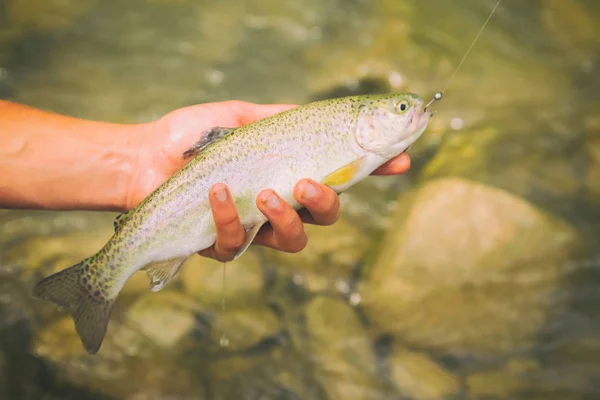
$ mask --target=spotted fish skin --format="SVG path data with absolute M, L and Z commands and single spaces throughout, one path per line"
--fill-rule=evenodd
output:
M 310 178 L 342 192 L 366 177 L 375 169 L 410 146 L 424 132 L 430 117 L 429 112 L 422 110 L 423 100 L 414 93 L 390 94 L 346 97 L 310 103 L 239 128 L 217 127 L 198 144 L 199 151 L 192 149 L 185 154 L 197 154 L 193 159 L 134 208 L 115 219 L 115 233 L 100 251 L 78 264 L 45 278 L 34 289 L 34 296 L 57 303 L 71 313 L 84 348 L 91 354 L 98 352 L 105 335 L 113 304 L 126 281 L 137 271 L 146 269 L 152 291 L 158 291 L 173 278 L 188 257 L 215 244 L 216 234 L 208 197 L 209 189 L 220 181 L 228 186 L 237 208 L 242 224 L 248 231 L 247 243 L 237 256 L 241 255 L 266 219 L 256 206 L 256 196 L 265 188 L 273 189 L 296 210 L 302 206 L 293 197 L 293 187 L 301 178 Z

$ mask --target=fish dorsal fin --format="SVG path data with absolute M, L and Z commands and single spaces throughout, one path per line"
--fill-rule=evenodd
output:
M 131 210 L 117 215 L 113 223 L 115 232 L 118 232 L 122 227 L 127 220 L 130 215 Z
M 327 176 L 323 179 L 322 184 L 330 187 L 337 192 L 341 192 L 351 185 L 357 176 L 362 172 L 365 160 L 364 158 L 360 158 L 340 168 Z
M 251 244 L 258 233 L 261 227 L 265 224 L 267 220 L 265 219 L 260 221 L 252 227 L 246 230 L 246 237 L 244 242 L 235 255 L 232 261 L 240 257 L 248 248 Z
M 213 127 L 203 133 L 201 139 L 190 147 L 183 155 L 184 158 L 194 157 L 201 153 L 204 149 L 225 137 L 231 133 L 235 130 L 235 128 L 217 127 Z
M 149 282 L 151 291 L 156 292 L 160 290 L 176 275 L 180 268 L 187 258 L 187 257 L 173 259 L 155 262 L 147 265 L 143 268 L 146 272 Z

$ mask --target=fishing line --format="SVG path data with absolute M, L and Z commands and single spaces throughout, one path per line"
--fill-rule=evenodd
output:
M 424 107 L 426 111 L 432 103 L 437 100 L 441 100 L 445 91 L 448 87 L 462 66 L 465 61 L 484 30 L 495 13 L 500 4 L 502 0 L 498 0 L 474 39 L 466 52 L 452 75 L 445 86 L 441 91 L 436 93 L 431 101 Z
M 226 306 L 225 296 L 226 278 L 226 267 L 227 263 L 225 262 L 224 261 L 223 266 L 222 282 L 221 299 L 221 309 L 224 313 Z M 225 334 L 223 332 L 220 338 L 220 343 L 219 343 L 221 347 L 227 347 L 229 343 L 229 340 Z

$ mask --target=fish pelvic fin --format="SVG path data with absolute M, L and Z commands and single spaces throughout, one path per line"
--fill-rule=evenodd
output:
M 93 262 L 93 258 L 88 258 L 80 263 L 45 278 L 36 285 L 33 290 L 33 295 L 37 298 L 53 302 L 68 311 L 73 318 L 76 331 L 86 351 L 91 354 L 96 354 L 99 350 L 104 339 L 115 300 L 105 297 L 100 290 L 95 290 L 90 285 L 91 291 L 84 285 L 83 274 L 84 268 Z
M 142 269 L 145 269 L 149 282 L 151 291 L 156 292 L 162 289 L 177 273 L 183 264 L 187 260 L 187 256 L 186 257 L 178 258 L 155 262 L 147 265 Z
M 263 225 L 268 221 L 265 219 L 260 221 L 255 225 L 248 229 L 246 229 L 246 236 L 245 240 L 242 245 L 237 251 L 232 260 L 233 261 L 239 258 L 250 246 Z

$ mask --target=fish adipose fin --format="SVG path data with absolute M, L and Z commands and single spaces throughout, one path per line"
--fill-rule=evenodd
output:
M 236 128 L 214 127 L 203 133 L 202 138 L 183 153 L 183 159 L 196 156 L 201 153 L 204 149 L 212 144 L 232 133 Z
M 235 255 L 232 261 L 238 258 L 246 251 L 253 241 L 258 233 L 260 229 L 268 220 L 264 219 L 252 227 L 246 230 L 246 238 L 244 242 Z
M 106 332 L 115 299 L 108 299 L 99 289 L 91 293 L 83 286 L 82 275 L 85 266 L 93 262 L 93 258 L 88 258 L 80 263 L 57 273 L 49 276 L 37 284 L 33 290 L 33 295 L 37 298 L 54 302 L 68 311 L 74 319 L 75 328 L 86 351 L 91 354 L 97 353 L 100 348 Z
M 143 268 L 146 272 L 149 280 L 151 292 L 156 292 L 162 289 L 177 273 L 187 258 L 186 257 L 172 259 L 156 262 L 149 264 Z

